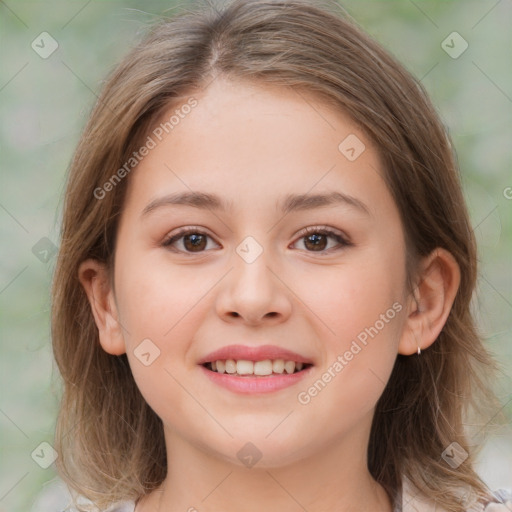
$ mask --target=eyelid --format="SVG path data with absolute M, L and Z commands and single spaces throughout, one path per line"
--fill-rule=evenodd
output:
M 344 239 L 348 244 L 350 241 L 350 237 L 342 231 L 338 229 L 331 227 L 327 225 L 316 225 L 314 226 L 309 226 L 305 228 L 298 232 L 296 236 L 303 236 L 314 233 L 322 232 L 338 236 Z

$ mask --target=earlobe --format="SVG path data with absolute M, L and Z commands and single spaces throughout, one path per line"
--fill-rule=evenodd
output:
M 441 248 L 437 248 L 423 259 L 417 285 L 410 295 L 407 309 L 408 315 L 403 328 L 398 349 L 399 354 L 408 355 L 417 353 L 418 349 L 424 350 L 434 343 L 445 324 L 452 307 L 460 282 L 460 268 L 451 253 Z
M 114 298 L 114 294 L 109 281 L 108 270 L 105 264 L 93 259 L 89 259 L 82 262 L 79 267 L 78 276 L 88 298 L 89 302 L 99 333 L 99 337 L 100 343 L 105 351 L 113 355 L 119 355 L 126 352 L 124 340 L 122 333 L 121 327 L 118 321 L 118 314 Z

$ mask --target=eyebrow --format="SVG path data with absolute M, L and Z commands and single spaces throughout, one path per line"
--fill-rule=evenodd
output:
M 278 207 L 283 214 L 287 214 L 293 211 L 301 211 L 342 204 L 349 206 L 364 213 L 369 216 L 373 216 L 368 207 L 360 200 L 352 196 L 338 191 L 334 191 L 326 194 L 290 194 L 285 196 Z M 145 217 L 150 213 L 163 206 L 172 206 L 179 205 L 224 212 L 232 210 L 232 202 L 228 202 L 217 195 L 196 191 L 169 194 L 152 200 L 142 211 L 141 217 Z

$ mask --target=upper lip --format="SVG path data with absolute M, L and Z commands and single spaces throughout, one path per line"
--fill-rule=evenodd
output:
M 272 360 L 281 359 L 288 361 L 301 362 L 307 364 L 313 364 L 312 360 L 294 352 L 274 345 L 249 346 L 241 345 L 230 345 L 221 348 L 210 353 L 199 360 L 198 364 L 203 364 L 214 361 L 231 359 L 234 360 L 260 361 L 269 359 Z

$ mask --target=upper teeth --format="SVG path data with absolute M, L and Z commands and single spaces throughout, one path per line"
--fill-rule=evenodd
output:
M 284 372 L 290 374 L 303 369 L 303 363 L 290 360 L 286 361 L 282 359 L 270 360 L 269 359 L 255 362 L 246 360 L 235 360 L 230 359 L 226 360 L 219 360 L 211 362 L 212 370 L 221 373 L 245 375 L 270 375 L 273 373 L 281 374 Z

